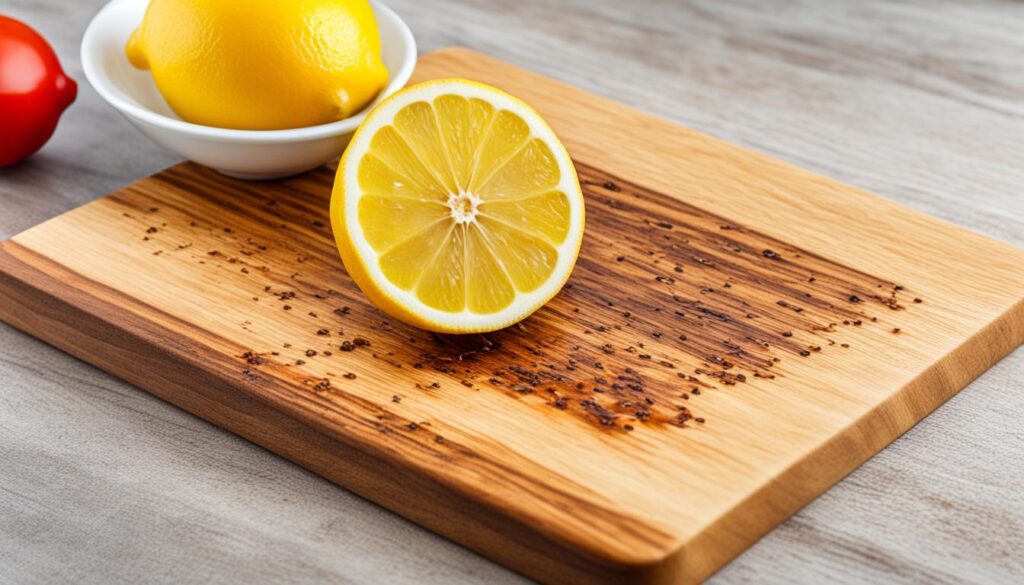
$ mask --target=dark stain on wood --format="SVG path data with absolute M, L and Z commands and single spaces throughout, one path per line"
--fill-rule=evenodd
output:
M 333 170 L 326 169 L 257 188 L 233 180 L 229 190 L 220 186 L 226 179 L 204 169 L 169 170 L 156 177 L 169 188 L 205 194 L 210 208 L 175 210 L 190 218 L 187 227 L 218 239 L 218 250 L 175 249 L 215 269 L 253 268 L 255 300 L 271 303 L 298 319 L 306 319 L 313 331 L 337 332 L 338 338 L 322 334 L 323 348 L 255 348 L 260 353 L 280 351 L 275 359 L 298 371 L 295 358 L 336 359 L 342 372 L 348 351 L 370 351 L 380 367 L 403 368 L 414 380 L 406 390 L 440 396 L 449 391 L 497 391 L 551 410 L 552 416 L 575 416 L 606 430 L 666 424 L 683 427 L 696 418 L 701 390 L 718 389 L 780 377 L 780 361 L 811 357 L 845 328 L 876 322 L 872 310 L 904 308 L 898 301 L 904 287 L 838 264 L 685 203 L 685 186 L 672 198 L 576 162 L 587 203 L 587 228 L 578 264 L 566 288 L 546 306 L 517 326 L 486 335 L 437 335 L 405 325 L 376 310 L 346 276 L 325 225 Z M 135 211 L 150 209 L 154 202 L 130 188 L 112 198 Z M 339 375 L 307 384 L 320 393 L 364 381 Z M 260 233 L 237 233 L 226 227 L 240 213 L 264 228 Z M 167 247 L 158 231 L 146 245 Z M 145 228 L 155 217 L 126 218 Z M 334 282 L 329 290 L 313 284 Z

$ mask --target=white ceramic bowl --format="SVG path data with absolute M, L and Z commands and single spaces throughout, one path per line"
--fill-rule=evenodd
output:
M 403 87 L 412 73 L 416 59 L 415 41 L 407 25 L 391 9 L 371 0 L 380 30 L 383 61 L 389 72 L 389 83 L 372 104 L 355 116 L 328 124 L 285 130 L 257 131 L 226 129 L 188 123 L 177 117 L 161 96 L 148 72 L 135 69 L 126 58 L 124 48 L 129 37 L 142 21 L 149 0 L 113 0 L 95 16 L 85 32 L 81 49 L 81 59 L 86 77 L 95 90 L 142 132 L 161 145 L 188 159 L 213 168 L 227 175 L 247 179 L 269 179 L 292 175 L 314 168 L 339 156 L 369 109 L 385 97 Z

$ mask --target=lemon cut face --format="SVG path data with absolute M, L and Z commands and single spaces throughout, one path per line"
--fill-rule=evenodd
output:
M 474 82 L 453 79 L 423 83 L 398 92 L 372 111 L 353 138 L 339 166 L 332 199 L 332 225 L 343 262 L 353 279 L 378 307 L 397 318 L 423 328 L 443 332 L 464 333 L 496 330 L 517 322 L 538 309 L 562 288 L 576 262 L 584 227 L 584 202 L 571 158 L 547 124 L 527 104 L 495 88 Z

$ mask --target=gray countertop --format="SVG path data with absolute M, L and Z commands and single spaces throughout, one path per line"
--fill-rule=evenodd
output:
M 726 139 L 749 146 L 1016 245 L 1024 244 L 1024 4 L 1004 1 L 820 2 L 815 0 L 703 2 L 574 0 L 570 2 L 455 0 L 389 0 L 415 31 L 422 52 L 454 44 L 470 47 Z M 523 582 L 523 578 L 24 334 L 0 324 L 0 583 L 400 583 Z M 865 582 L 1024 583 L 1024 353 L 1020 348 L 937 411 L 718 573 L 712 582 L 860 583 Z M 177 161 L 133 130 L 86 85 L 77 55 L 81 34 L 103 0 L 3 0 L 0 12 L 25 20 L 49 38 L 82 91 L 50 143 L 31 161 L 0 172 L 0 238 L 5 238 Z

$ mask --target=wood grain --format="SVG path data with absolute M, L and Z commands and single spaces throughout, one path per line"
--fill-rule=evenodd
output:
M 589 231 L 570 289 L 520 328 L 476 340 L 437 338 L 393 322 L 369 307 L 338 267 L 324 218 L 332 173 L 324 170 L 272 185 L 234 182 L 192 165 L 178 166 L 3 243 L 4 319 L 456 540 L 543 581 L 680 582 L 702 579 L 910 426 L 1022 341 L 1024 255 L 1018 250 L 770 159 L 466 51 L 449 50 L 423 58 L 416 77 L 464 76 L 498 85 L 536 105 L 564 140 L 578 165 L 588 199 Z
M 605 4 L 579 1 L 489 4 L 468 0 L 421 3 L 392 0 L 426 50 L 458 42 L 825 174 L 1020 246 L 1024 245 L 1019 184 L 1023 178 L 1016 138 L 1024 130 L 1017 109 L 1024 70 L 1019 67 L 1021 6 L 1005 2 L 893 2 L 760 4 L 743 2 Z M 259 581 L 377 583 L 521 582 L 515 575 L 122 382 L 6 326 L 0 326 L 0 428 L 0 517 L 0 561 L 18 583 L 207 582 L 251 583 Z M 715 576 L 714 582 L 859 583 L 863 582 L 1014 583 L 1024 578 L 1024 566 L 1015 551 L 1024 546 L 1019 445 L 1024 353 L 1019 350 Z M 66 115 L 53 141 L 29 164 L 0 172 L 0 234 L 12 234 L 168 165 L 176 159 L 144 139 L 83 84 L 78 102 Z M 82 29 L 103 0 L 70 3 L 11 1 L 3 9 L 45 32 L 71 73 L 82 79 L 76 57 Z M 571 13 L 572 27 L 559 25 Z

